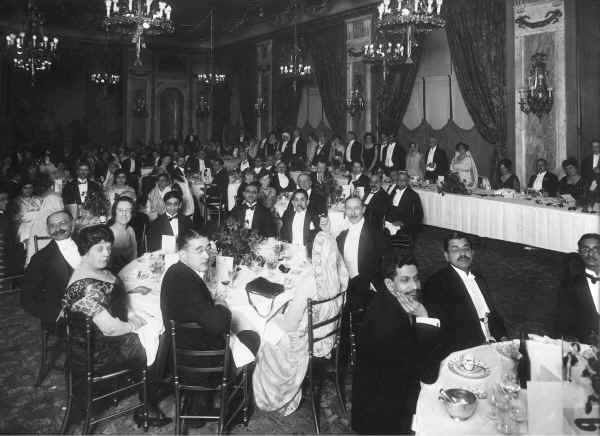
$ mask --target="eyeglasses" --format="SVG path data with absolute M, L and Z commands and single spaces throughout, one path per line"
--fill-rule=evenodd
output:
M 579 248 L 579 253 L 586 255 L 587 255 L 591 254 L 596 255 L 600 254 L 600 246 L 597 246 L 591 247 L 584 246 Z

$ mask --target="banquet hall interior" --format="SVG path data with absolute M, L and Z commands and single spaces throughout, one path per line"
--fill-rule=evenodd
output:
M 0 0 L 0 433 L 5 434 L 239 434 L 589 434 L 600 429 L 600 0 Z

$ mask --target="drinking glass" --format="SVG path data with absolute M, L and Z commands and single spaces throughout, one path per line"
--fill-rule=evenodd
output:
M 527 417 L 526 409 L 526 405 L 525 396 L 523 395 L 523 391 L 519 391 L 516 395 L 511 407 L 510 414 L 511 419 L 518 423 L 522 423 L 526 421 L 526 415 Z
M 500 389 L 496 398 L 496 405 L 498 417 L 498 421 L 496 425 L 497 431 L 501 433 L 506 435 L 510 435 L 514 433 L 515 426 L 513 421 L 511 417 L 511 394 L 504 392 Z
M 489 419 L 493 420 L 497 420 L 499 416 L 497 406 L 497 401 L 499 396 L 499 392 L 498 385 L 494 384 L 490 389 L 488 397 L 488 400 L 490 404 L 490 410 L 487 415 Z

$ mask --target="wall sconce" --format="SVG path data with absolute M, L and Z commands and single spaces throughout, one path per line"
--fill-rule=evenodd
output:
M 203 96 L 201 96 L 196 110 L 196 116 L 199 118 L 206 118 L 210 115 L 211 109 L 209 102 L 207 98 Z
M 519 104 L 521 111 L 527 114 L 533 113 L 540 119 L 544 114 L 548 114 L 551 110 L 553 105 L 553 88 L 548 86 L 549 80 L 549 76 L 546 65 L 547 54 L 539 52 L 531 56 L 532 63 L 527 80 L 527 88 L 519 90 L 520 98 Z
M 363 96 L 361 91 L 362 89 L 361 81 L 357 77 L 355 86 L 351 93 L 351 97 L 347 99 L 344 104 L 345 110 L 353 117 L 360 118 L 365 110 L 366 108 L 366 101 Z
M 262 118 L 267 112 L 268 106 L 265 99 L 262 97 L 258 97 L 255 103 L 254 104 L 254 109 L 257 116 L 257 117 Z
M 137 90 L 135 94 L 135 107 L 133 110 L 134 115 L 138 117 L 147 117 L 148 115 L 146 106 L 145 91 L 143 90 Z

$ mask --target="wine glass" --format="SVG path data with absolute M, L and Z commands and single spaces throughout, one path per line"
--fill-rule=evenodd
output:
M 498 417 L 498 421 L 496 425 L 496 430 L 501 433 L 506 435 L 510 435 L 514 433 L 514 425 L 513 421 L 511 417 L 511 394 L 507 393 L 500 389 L 496 398 L 496 405 Z

